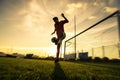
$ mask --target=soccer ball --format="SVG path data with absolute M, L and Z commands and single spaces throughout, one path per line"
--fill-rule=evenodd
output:
M 57 41 L 56 37 L 54 37 L 50 40 L 54 43 Z

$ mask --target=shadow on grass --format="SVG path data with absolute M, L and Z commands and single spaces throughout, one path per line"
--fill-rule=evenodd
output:
M 55 63 L 54 72 L 53 70 L 52 76 L 52 80 L 68 80 L 67 77 L 66 77 L 64 72 L 61 67 L 59 63 Z

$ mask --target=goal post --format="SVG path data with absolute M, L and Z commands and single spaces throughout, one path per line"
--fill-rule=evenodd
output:
M 114 16 L 117 15 L 118 19 L 117 24 L 118 22 L 118 33 L 119 37 L 118 35 L 119 39 L 120 42 L 120 21 L 119 23 L 120 19 L 120 14 L 119 10 L 118 10 L 114 12 L 108 16 L 102 19 L 91 26 L 82 31 L 74 36 L 68 39 L 64 42 L 64 61 L 66 57 L 66 49 L 67 45 L 65 45 L 73 39 L 79 36 L 84 33 L 85 33 L 91 29 L 102 23 L 108 19 L 109 19 Z M 104 48 L 104 47 L 103 46 L 103 48 Z M 75 54 L 76 54 L 76 53 L 75 52 Z M 76 60 L 76 57 L 75 58 Z

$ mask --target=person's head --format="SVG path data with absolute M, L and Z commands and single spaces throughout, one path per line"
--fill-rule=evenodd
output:
M 58 17 L 54 17 L 53 20 L 55 23 L 59 22 Z

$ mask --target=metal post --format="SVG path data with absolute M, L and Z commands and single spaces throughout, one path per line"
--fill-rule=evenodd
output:
M 120 13 L 119 11 L 117 15 L 118 23 L 118 36 L 119 38 L 118 43 L 118 47 L 119 57 L 120 59 Z
M 94 57 L 94 48 L 92 48 L 92 60 Z
M 105 50 L 103 45 L 102 47 L 103 59 L 105 56 Z
M 65 57 L 66 47 L 66 42 L 65 40 L 64 47 L 64 59 L 65 61 Z
M 66 41 L 66 42 L 80 35 L 81 34 L 82 34 L 92 28 L 106 20 L 111 17 L 118 13 L 120 11 L 115 11 L 115 12 L 101 20 L 91 26 L 79 33 L 72 37 L 67 40 Z
M 120 43 L 118 43 L 118 56 L 120 59 Z
M 60 53 L 60 58 L 62 58 L 62 44 L 61 42 Z
M 76 17 L 74 15 L 74 35 L 76 36 Z M 76 47 L 76 37 L 74 39 L 74 46 L 75 54 L 75 58 L 77 58 Z

